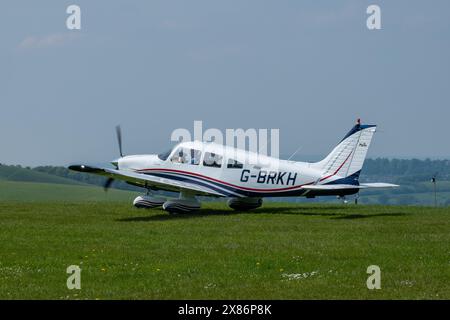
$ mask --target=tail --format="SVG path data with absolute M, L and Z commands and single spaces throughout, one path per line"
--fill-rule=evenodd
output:
M 322 176 L 317 183 L 324 184 L 344 184 L 359 185 L 358 179 L 373 136 L 376 130 L 376 125 L 365 125 L 361 124 L 359 118 L 356 124 L 326 158 L 311 165 L 322 172 Z

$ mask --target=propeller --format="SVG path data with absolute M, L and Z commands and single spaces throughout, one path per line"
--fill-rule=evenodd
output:
M 115 129 L 116 129 L 116 135 L 119 149 L 120 157 L 123 157 L 122 140 L 122 134 L 120 125 L 117 125 Z M 106 193 L 111 186 L 114 181 L 114 178 L 109 178 L 105 181 L 104 188 L 104 189 Z M 111 162 L 116 168 L 117 170 L 118 168 L 118 160 L 114 160 L 116 161 Z
M 116 134 L 119 148 L 120 156 L 121 157 L 123 157 L 122 144 L 122 136 L 121 129 L 120 125 L 117 125 L 116 128 Z
M 114 182 L 114 179 L 112 178 L 108 178 L 105 183 L 104 186 L 104 191 L 107 192 L 109 188 L 110 188 L 112 183 Z

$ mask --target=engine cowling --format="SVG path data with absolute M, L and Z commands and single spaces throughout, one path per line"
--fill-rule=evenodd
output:
M 230 198 L 227 203 L 229 207 L 235 210 L 244 211 L 255 209 L 261 206 L 263 202 L 262 198 L 246 197 L 248 198 Z
M 147 208 L 145 209 L 158 207 L 163 205 L 166 200 L 165 198 L 161 197 L 154 196 L 142 195 L 134 199 L 133 204 L 136 208 Z

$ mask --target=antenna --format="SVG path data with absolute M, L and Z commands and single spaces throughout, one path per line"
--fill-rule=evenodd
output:
M 287 160 L 289 161 L 301 148 L 302 150 L 302 146 L 300 146 Z
M 433 183 L 434 187 L 434 199 L 435 207 L 437 207 L 437 188 L 436 183 L 437 183 L 436 179 L 438 174 L 438 172 L 437 172 L 432 176 L 431 181 Z

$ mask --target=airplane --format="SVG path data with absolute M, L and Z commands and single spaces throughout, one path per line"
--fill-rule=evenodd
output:
M 299 197 L 314 198 L 320 196 L 336 196 L 344 200 L 346 196 L 358 194 L 359 190 L 371 188 L 391 188 L 399 185 L 387 183 L 359 183 L 359 178 L 367 152 L 376 129 L 376 125 L 365 125 L 358 118 L 357 122 L 337 145 L 323 160 L 316 162 L 299 162 L 279 159 L 232 147 L 211 142 L 193 141 L 180 142 L 169 151 L 158 154 L 124 156 L 122 150 L 122 136 L 120 126 L 116 127 L 120 158 L 111 162 L 114 168 L 104 168 L 85 165 L 69 165 L 70 170 L 104 176 L 108 178 L 105 183 L 105 191 L 109 188 L 114 180 L 122 180 L 129 184 L 147 189 L 146 193 L 135 198 L 132 204 L 138 208 L 152 208 L 159 207 L 172 214 L 192 212 L 200 209 L 201 204 L 196 196 L 207 196 L 228 198 L 227 205 L 234 210 L 244 211 L 261 207 L 264 197 Z M 153 192 L 158 190 L 170 191 L 179 193 L 178 199 L 168 199 Z

